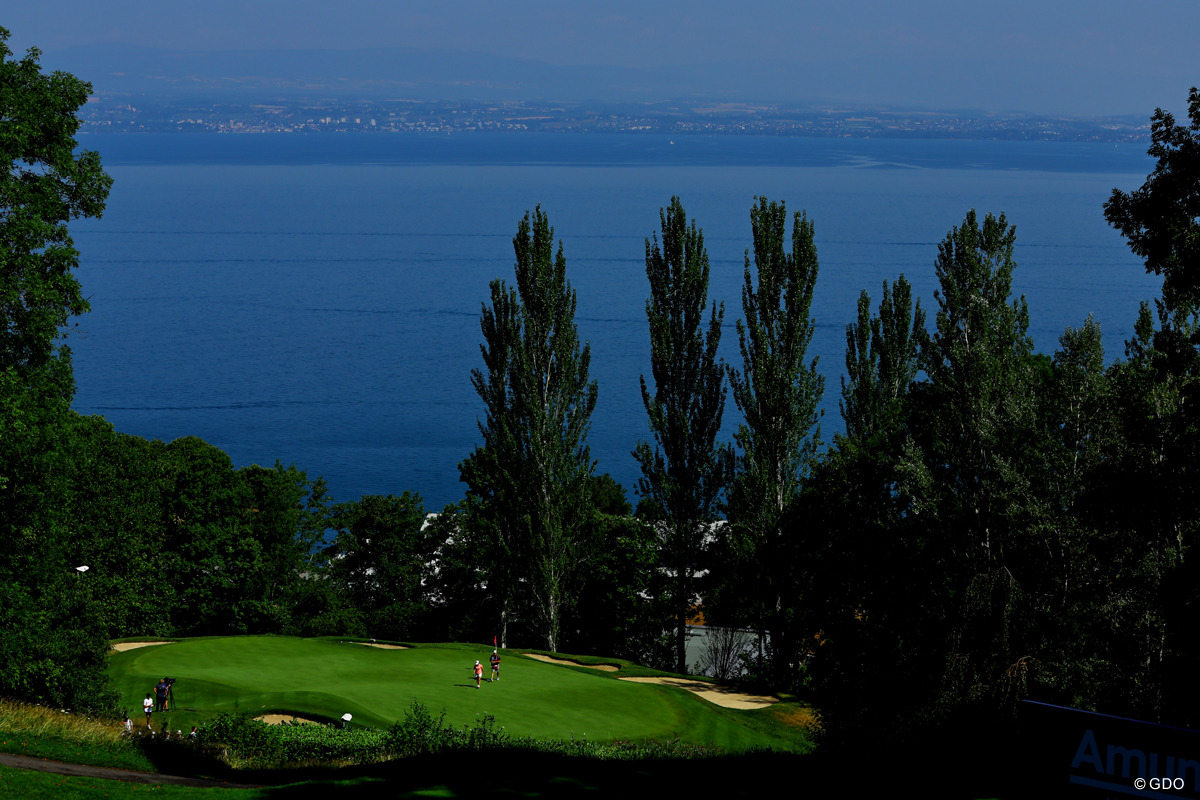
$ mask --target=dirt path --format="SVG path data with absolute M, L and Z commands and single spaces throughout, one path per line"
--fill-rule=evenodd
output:
M 147 641 L 145 642 L 123 642 L 112 644 L 111 649 L 118 652 L 122 652 L 143 647 L 158 645 L 171 644 L 175 642 L 167 641 Z
M 569 660 L 555 658 L 547 655 L 531 653 L 523 653 L 525 657 L 553 664 L 566 665 L 582 667 L 609 672 L 619 671 L 619 667 L 607 664 L 585 664 Z
M 0 753 L 0 766 L 88 778 L 96 778 L 146 784 L 161 785 L 166 784 L 199 787 L 258 788 L 252 785 L 231 783 L 213 779 L 197 778 L 151 773 L 97 766 L 71 764 L 15 754 Z
M 779 702 L 778 698 L 770 696 L 748 694 L 739 692 L 729 687 L 688 679 L 664 677 L 633 677 L 619 679 L 627 681 L 671 686 L 688 690 L 717 705 L 735 709 L 753 709 L 762 708 Z

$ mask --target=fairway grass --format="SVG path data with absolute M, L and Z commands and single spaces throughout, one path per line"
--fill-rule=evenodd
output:
M 154 727 L 187 730 L 219 712 L 282 713 L 337 719 L 350 712 L 354 723 L 383 728 L 402 718 L 416 700 L 436 714 L 445 709 L 447 723 L 458 727 L 491 715 L 507 734 L 553 739 L 677 739 L 698 744 L 715 744 L 735 752 L 754 748 L 805 749 L 804 742 L 782 738 L 754 715 L 770 712 L 723 710 L 680 689 L 619 681 L 598 672 L 566 668 L 503 653 L 501 681 L 476 687 L 472 671 L 476 658 L 486 665 L 489 648 L 458 645 L 424 645 L 396 651 L 334 640 L 279 637 L 199 638 L 112 654 L 109 673 L 133 719 L 142 724 L 141 700 L 163 676 L 175 678 L 174 699 L 178 710 L 154 715 Z

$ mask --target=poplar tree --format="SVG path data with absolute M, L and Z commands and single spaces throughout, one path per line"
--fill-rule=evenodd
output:
M 651 294 L 645 305 L 650 334 L 653 395 L 643 374 L 639 383 L 655 446 L 642 440 L 633 453 L 642 469 L 638 492 L 655 507 L 665 565 L 671 573 L 671 601 L 676 623 L 674 645 L 677 672 L 687 672 L 685 653 L 688 617 L 696 601 L 695 576 L 702 569 L 707 534 L 717 516 L 717 505 L 728 475 L 730 450 L 717 444 L 726 395 L 725 366 L 717 357 L 724 311 L 723 303 L 708 305 L 709 262 L 702 233 L 693 220 L 690 227 L 679 197 L 673 197 L 668 208 L 660 211 L 661 238 L 646 239 L 645 264 Z
M 794 639 L 801 588 L 794 574 L 798 531 L 785 520 L 799 494 L 819 443 L 819 405 L 825 385 L 815 358 L 807 358 L 815 324 L 810 313 L 818 269 L 812 224 L 803 212 L 794 213 L 790 254 L 785 247 L 787 216 L 785 206 L 760 197 L 751 211 L 754 271 L 748 250 L 745 260 L 742 302 L 745 319 L 737 323 L 743 371 L 729 370 L 734 400 L 745 420 L 734 436 L 740 451 L 729 503 L 729 547 L 742 568 L 743 596 L 751 598 L 749 612 L 758 626 L 769 635 L 776 681 L 787 684 L 798 651 Z
M 940 619 L 938 634 L 946 639 L 945 670 L 937 690 L 945 707 L 982 702 L 1009 708 L 1008 690 L 1025 679 L 1029 666 L 1024 647 L 1040 634 L 1031 616 L 1035 612 L 1038 577 L 1033 567 L 1040 556 L 1031 535 L 1040 512 L 1035 489 L 1040 474 L 1037 387 L 1040 360 L 1034 358 L 1026 300 L 1011 298 L 1015 231 L 1003 214 L 979 219 L 973 209 L 939 244 L 936 271 L 939 283 L 934 330 L 920 336 L 920 366 L 926 377 L 919 389 L 918 425 L 899 463 L 900 486 L 919 525 L 927 579 L 937 582 L 930 619 Z
M 1003 563 L 1011 532 L 1009 495 L 1023 479 L 1016 466 L 1022 445 L 1030 442 L 1034 416 L 1029 369 L 1034 344 L 1028 334 L 1029 316 L 1024 296 L 1010 302 L 1014 261 L 1015 228 L 1003 216 L 988 215 L 980 222 L 974 210 L 940 242 L 936 268 L 940 289 L 933 294 L 938 306 L 933 333 L 921 333 L 920 366 L 926 375 L 927 429 L 921 447 L 920 469 L 908 469 L 916 511 L 946 524 L 955 539 L 948 544 L 971 574 L 988 572 Z
M 849 614 L 858 629 L 878 629 L 888 615 L 895 615 L 900 595 L 913 596 L 907 577 L 897 581 L 895 571 L 903 556 L 897 543 L 906 512 L 906 500 L 896 489 L 896 468 L 909 433 L 910 393 L 918 372 L 918 342 L 925 329 L 925 314 L 919 300 L 913 301 L 910 283 L 901 275 L 892 285 L 885 282 L 877 315 L 871 315 L 869 294 L 864 290 L 859 297 L 857 321 L 847 326 L 846 375 L 842 378 L 840 407 L 846 433 L 834 435 L 835 448 L 827 455 L 824 472 L 839 475 L 843 488 L 824 500 L 826 505 L 842 504 L 836 523 L 841 541 L 837 549 L 846 559 L 838 569 L 848 586 Z
M 840 408 L 846 430 L 834 436 L 834 447 L 827 452 L 811 479 L 817 500 L 807 514 L 821 521 L 825 534 L 820 543 L 806 552 L 806 573 L 815 574 L 816 595 L 825 606 L 819 618 L 829 642 L 808 672 L 836 726 L 833 735 L 846 735 L 855 730 L 891 731 L 910 692 L 913 676 L 925 673 L 929 666 L 913 642 L 927 604 L 928 583 L 915 577 L 923 565 L 906 543 L 906 500 L 896 489 L 896 466 L 910 432 L 911 391 L 918 372 L 918 340 L 924 331 L 925 313 L 904 276 L 885 284 L 876 315 L 872 315 L 870 296 L 864 289 L 859 296 L 857 320 L 846 327 L 845 374 L 842 379 Z
M 583 538 L 589 513 L 588 492 L 594 464 L 586 441 L 598 386 L 589 377 L 590 347 L 579 340 L 574 318 L 577 297 L 566 278 L 566 263 L 561 243 L 553 250 L 553 228 L 539 205 L 533 214 L 526 213 L 513 240 L 515 256 L 515 289 L 498 279 L 491 283 L 491 309 L 484 305 L 481 321 L 485 370 L 472 370 L 472 384 L 485 404 L 486 418 L 478 424 L 484 441 L 461 468 L 472 493 L 482 500 L 498 543 L 492 552 L 504 565 L 491 567 L 495 578 L 508 582 L 503 598 L 511 598 L 518 582 L 523 582 L 534 626 L 548 650 L 556 650 L 571 576 L 585 554 Z
M 894 433 L 900 422 L 903 401 L 917 375 L 917 343 L 925 324 L 925 315 L 918 299 L 914 306 L 910 284 L 902 274 L 891 286 L 885 282 L 877 316 L 870 313 L 870 298 L 865 290 L 860 294 L 857 321 L 847 326 L 846 375 L 842 378 L 840 407 L 845 427 L 845 437 L 834 437 L 841 445 L 843 439 L 864 446 Z

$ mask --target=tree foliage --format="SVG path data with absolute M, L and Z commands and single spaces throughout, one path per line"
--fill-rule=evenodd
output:
M 86 101 L 91 86 L 65 72 L 42 73 L 36 48 L 15 61 L 7 45 L 8 31 L 0 27 L 0 291 L 0 540 L 0 665 L 0 692 L 38 701 L 96 708 L 112 702 L 103 682 L 105 634 L 74 568 L 80 555 L 68 544 L 72 529 L 65 476 L 70 471 L 71 401 L 74 387 L 69 352 L 63 341 L 68 320 L 89 307 L 72 272 L 80 259 L 67 227 L 72 220 L 101 215 L 111 183 L 94 151 L 76 151 L 79 109 Z
M 918 372 L 918 344 L 925 331 L 925 315 L 918 299 L 914 307 L 911 285 L 902 274 L 891 286 L 885 283 L 877 315 L 871 316 L 869 295 L 863 290 L 858 301 L 857 321 L 847 326 L 845 363 L 846 375 L 842 378 L 840 408 L 845 428 L 844 441 L 863 447 L 894 434 L 902 425 L 904 401 Z M 834 437 L 840 445 L 844 437 Z
M 515 289 L 499 279 L 491 283 L 491 307 L 484 306 L 481 319 L 485 370 L 473 370 L 472 383 L 485 405 L 486 418 L 479 423 L 483 441 L 461 469 L 470 491 L 484 501 L 482 509 L 497 538 L 497 556 L 510 566 L 502 578 L 514 593 L 517 579 L 524 578 L 531 620 L 546 648 L 556 648 L 573 573 L 586 552 L 583 521 L 587 518 L 589 481 L 594 467 L 586 440 L 597 395 L 597 384 L 589 379 L 590 347 L 580 342 L 574 320 L 576 296 L 566 277 L 566 263 L 561 243 L 554 252 L 552 227 L 540 207 L 524 216 L 513 241 L 515 254 Z
M 0 366 L 13 371 L 25 384 L 56 355 L 65 355 L 60 343 L 69 318 L 89 310 L 73 272 L 80 257 L 69 234 L 68 223 L 81 217 L 100 217 L 113 180 L 104 172 L 95 151 L 76 151 L 76 134 L 80 126 L 78 111 L 86 101 L 92 86 L 64 72 L 42 73 L 37 49 L 31 49 L 23 59 L 13 61 L 7 43 L 8 31 L 0 27 L 0 115 L 5 121 L 0 138 L 0 159 L 4 165 L 0 183 L 0 316 Z
M 825 537 L 807 553 L 825 642 L 813 659 L 810 672 L 827 714 L 829 732 L 838 737 L 870 731 L 881 738 L 894 733 L 897 699 L 912 695 L 915 679 L 930 669 L 920 638 L 930 604 L 932 586 L 923 578 L 919 550 L 912 546 L 910 511 L 906 497 L 899 491 L 897 468 L 909 437 L 914 386 L 918 373 L 918 343 L 925 332 L 925 314 L 903 275 L 890 285 L 885 283 L 877 312 L 872 314 L 871 299 L 865 290 L 859 295 L 857 320 L 846 327 L 846 374 L 842 380 L 840 408 L 845 426 L 813 475 L 808 525 L 825 530 Z
M 1115 188 L 1104 208 L 1106 220 L 1125 237 L 1131 250 L 1143 259 L 1147 271 L 1163 276 L 1162 298 L 1142 305 L 1133 338 L 1126 343 L 1126 359 L 1110 368 L 1115 410 L 1114 435 L 1105 440 L 1104 457 L 1095 479 L 1094 517 L 1112 531 L 1102 556 L 1110 567 L 1112 601 L 1097 610 L 1111 632 L 1110 674 L 1120 681 L 1106 692 L 1119 710 L 1192 726 L 1200 719 L 1200 695 L 1190 684 L 1200 653 L 1190 634 L 1192 616 L 1200 605 L 1195 589 L 1198 576 L 1194 549 L 1200 516 L 1200 486 L 1195 469 L 1200 460 L 1200 425 L 1196 423 L 1200 399 L 1200 91 L 1193 86 L 1188 97 L 1188 125 L 1179 125 L 1171 114 L 1157 108 L 1151 119 L 1151 154 L 1156 166 L 1140 188 L 1129 193 Z
M 733 397 L 744 418 L 734 437 L 740 451 L 729 499 L 727 545 L 732 562 L 740 566 L 741 595 L 749 599 L 747 613 L 759 629 L 769 632 L 777 681 L 794 673 L 799 655 L 796 632 L 806 625 L 797 618 L 804 603 L 803 576 L 796 572 L 805 533 L 798 518 L 785 525 L 788 513 L 800 492 L 819 444 L 818 407 L 825 386 L 815 358 L 807 357 L 815 325 L 810 311 L 819 268 L 811 223 L 801 211 L 794 214 L 790 253 L 786 247 L 786 206 L 760 198 L 751 210 L 754 268 L 747 250 L 742 293 L 743 318 L 737 324 L 743 371 L 729 369 Z
M 724 311 L 723 304 L 708 306 L 709 261 L 702 234 L 693 219 L 690 228 L 679 197 L 673 197 L 668 208 L 660 210 L 661 246 L 656 235 L 646 241 L 646 272 L 652 294 L 645 306 L 650 332 L 653 395 L 642 375 L 641 392 L 655 446 L 643 440 L 633 452 L 642 469 L 638 493 L 652 501 L 662 514 L 655 524 L 662 533 L 664 564 L 670 571 L 676 631 L 675 644 L 676 671 L 685 672 L 686 622 L 697 598 L 694 578 L 702 568 L 706 542 L 730 468 L 728 448 L 717 444 L 726 397 L 725 366 L 717 357 Z
M 978 692 L 997 686 L 989 677 L 1000 673 L 1022 654 L 1014 653 L 1023 623 L 1028 587 L 1022 572 L 1032 459 L 1028 459 L 1036 432 L 1028 310 L 1024 298 L 1010 301 L 1015 230 L 1003 216 L 987 215 L 981 223 L 973 210 L 940 243 L 936 267 L 939 285 L 934 331 L 920 338 L 920 366 L 927 376 L 921 391 L 921 430 L 911 439 L 900 467 L 901 485 L 929 538 L 927 545 L 941 583 L 937 590 L 948 637 L 942 696 L 949 705 L 982 700 Z
M 633 516 L 620 484 L 606 474 L 593 479 L 594 510 L 588 537 L 595 543 L 584 577 L 579 583 L 564 637 L 566 652 L 585 652 L 614 655 L 644 664 L 673 668 L 673 660 L 667 657 L 663 633 L 670 615 L 669 596 L 658 530 L 644 519 Z
M 426 526 L 426 512 L 419 496 L 406 491 L 402 496 L 365 496 L 356 501 L 337 505 L 330 522 L 338 530 L 329 567 L 329 577 L 344 589 L 351 604 L 360 614 L 367 633 L 374 637 L 392 639 L 409 638 L 429 608 L 425 585 L 433 576 L 434 557 L 439 543 L 435 531 Z
M 1105 219 L 1125 237 L 1132 252 L 1143 259 L 1147 271 L 1163 276 L 1163 299 L 1171 309 L 1194 310 L 1200 307 L 1200 157 L 1200 89 L 1193 87 L 1188 96 L 1188 126 L 1176 124 L 1174 116 L 1158 108 L 1151 118 L 1151 143 L 1148 154 L 1156 160 L 1155 168 L 1141 188 L 1128 193 L 1115 188 L 1104 206 Z
M 1143 303 L 1133 338 L 1126 343 L 1126 358 L 1110 367 L 1108 374 L 1113 405 L 1112 433 L 1101 440 L 1101 459 L 1090 481 L 1090 521 L 1106 534 L 1099 543 L 1098 555 L 1104 565 L 1107 602 L 1096 607 L 1093 614 L 1107 623 L 1094 639 L 1104 643 L 1109 667 L 1103 696 L 1118 712 L 1181 724 L 1194 724 L 1200 717 L 1200 696 L 1190 688 L 1190 675 L 1200 663 L 1200 650 L 1191 639 L 1191 614 L 1197 609 L 1195 542 L 1200 530 L 1200 496 L 1196 468 L 1200 454 L 1200 431 L 1195 410 L 1200 399 L 1200 350 L 1186 342 L 1199 330 L 1195 313 L 1172 313 L 1165 301 L 1159 300 L 1156 315 Z
M 807 360 L 814 327 L 810 311 L 819 267 L 811 223 L 802 211 L 794 214 L 790 254 L 785 247 L 786 205 L 760 198 L 751 211 L 754 263 L 752 272 L 749 250 L 746 255 L 742 296 L 744 319 L 737 323 L 743 370 L 730 369 L 730 380 L 736 405 L 746 419 L 734 436 L 741 451 L 734 503 L 740 513 L 739 525 L 746 529 L 770 530 L 794 497 L 819 444 L 818 407 L 824 388 L 824 379 L 817 369 L 817 357 Z

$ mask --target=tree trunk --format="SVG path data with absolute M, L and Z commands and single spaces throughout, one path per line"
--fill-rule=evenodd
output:
M 689 608 L 688 593 L 685 588 L 686 582 L 680 579 L 679 586 L 678 615 L 676 637 L 676 671 L 680 674 L 688 674 L 686 659 L 687 621 Z
M 504 649 L 508 649 L 507 636 L 507 607 L 508 601 L 506 597 L 502 602 L 501 612 L 500 637 L 500 648 Z

